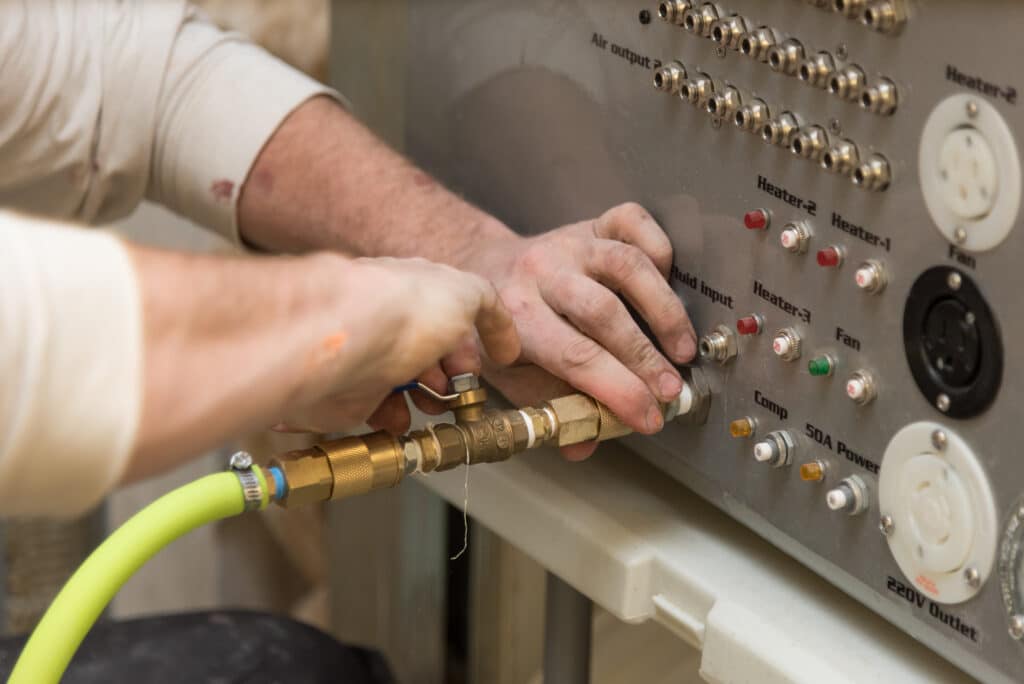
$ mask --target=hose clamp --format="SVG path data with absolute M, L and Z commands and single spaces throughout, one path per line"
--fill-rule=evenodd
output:
M 244 502 L 243 512 L 257 510 L 262 506 L 263 500 L 262 488 L 258 477 L 252 469 L 253 459 L 250 453 L 243 451 L 239 451 L 232 455 L 229 462 L 229 467 L 237 476 L 242 487 Z

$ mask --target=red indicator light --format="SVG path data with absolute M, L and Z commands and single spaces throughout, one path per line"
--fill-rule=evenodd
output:
M 737 332 L 741 335 L 753 335 L 761 333 L 761 323 L 756 315 L 750 315 L 742 318 L 738 320 L 736 326 Z
M 768 212 L 763 209 L 758 209 L 753 211 L 747 212 L 744 216 L 744 224 L 747 229 L 752 230 L 763 230 L 768 228 L 770 218 Z
M 817 251 L 817 261 L 819 266 L 828 268 L 837 267 L 842 264 L 842 253 L 839 247 L 831 246 Z

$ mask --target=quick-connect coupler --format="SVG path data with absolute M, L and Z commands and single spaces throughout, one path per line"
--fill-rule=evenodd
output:
M 456 422 L 431 425 L 398 438 L 382 431 L 324 442 L 307 449 L 287 453 L 271 462 L 284 476 L 284 494 L 277 499 L 286 507 L 354 496 L 397 485 L 408 473 L 443 471 L 460 466 L 504 461 L 516 454 L 544 445 L 562 447 L 592 441 L 604 441 L 628 435 L 632 432 L 610 409 L 591 397 L 578 393 L 551 400 L 538 407 L 515 409 L 484 409 L 487 395 L 476 376 L 463 374 L 451 380 L 449 395 L 440 395 L 422 386 L 418 388 L 445 402 Z M 661 407 L 666 424 L 679 417 L 698 414 L 706 416 L 711 395 L 698 370 L 693 370 L 679 397 Z

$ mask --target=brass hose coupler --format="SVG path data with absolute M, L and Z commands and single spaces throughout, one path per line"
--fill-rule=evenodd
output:
M 287 507 L 359 495 L 378 489 L 395 486 L 405 474 L 405 463 L 403 447 L 397 439 L 384 430 L 366 435 L 347 437 L 318 444 L 312 448 L 290 452 L 270 464 L 280 468 L 289 488 L 281 504 Z

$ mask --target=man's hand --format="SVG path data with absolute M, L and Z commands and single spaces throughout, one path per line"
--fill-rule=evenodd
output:
M 502 365 L 516 360 L 521 351 L 512 318 L 491 283 L 481 277 L 421 259 L 348 259 L 331 255 L 321 255 L 326 273 L 336 268 L 344 280 L 338 292 L 338 331 L 329 335 L 311 352 L 304 376 L 307 381 L 286 409 L 285 423 L 291 428 L 326 433 L 354 427 L 365 421 L 399 435 L 407 430 L 411 419 L 403 396 L 391 394 L 392 388 L 417 377 L 441 392 L 446 391 L 447 377 L 464 372 L 480 373 L 480 357 L 474 340 L 477 335 L 489 358 Z M 443 408 L 415 394 L 412 398 L 427 412 L 441 413 Z
M 682 380 L 671 363 L 686 363 L 694 357 L 696 346 L 695 333 L 683 306 L 666 281 L 673 251 L 665 233 L 641 206 L 630 203 L 613 208 L 595 220 L 574 224 L 531 238 L 481 245 L 476 270 L 492 277 L 515 320 L 522 342 L 521 361 L 535 364 L 606 404 L 634 429 L 648 434 L 664 427 L 658 403 L 673 400 L 682 389 Z M 525 403 L 538 400 L 538 391 L 551 395 L 557 386 L 534 371 L 514 368 L 488 372 L 488 378 L 514 402 Z M 666 359 L 632 319 L 619 294 L 645 319 L 670 359 Z M 566 451 L 571 458 L 583 458 L 593 452 L 593 444 Z
M 389 398 L 392 388 L 417 376 L 438 389 L 444 389 L 446 373 L 477 371 L 480 364 L 475 338 L 498 364 L 511 362 L 521 354 L 513 320 L 491 284 L 482 277 L 418 259 L 350 259 L 330 252 L 299 258 L 239 258 L 186 255 L 134 247 L 130 250 L 139 276 L 145 338 L 143 411 L 128 479 L 155 473 L 245 432 L 280 424 L 323 432 L 337 431 L 367 422 L 401 433 L 410 421 L 404 400 Z

